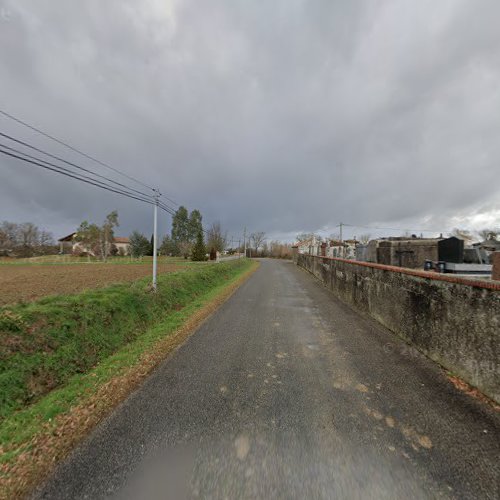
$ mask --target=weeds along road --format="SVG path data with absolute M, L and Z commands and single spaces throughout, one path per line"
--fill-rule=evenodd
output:
M 381 327 L 340 303 L 312 277 L 288 262 L 263 260 L 258 271 L 178 350 L 160 366 L 139 390 L 123 403 L 54 474 L 35 497 L 41 498 L 284 498 L 499 498 L 500 477 L 500 418 L 492 408 L 458 391 L 435 364 L 413 351 Z

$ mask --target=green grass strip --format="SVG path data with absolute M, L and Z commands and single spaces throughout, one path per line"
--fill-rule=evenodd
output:
M 174 332 L 197 310 L 252 267 L 253 263 L 245 260 L 204 266 L 191 270 L 160 276 L 157 294 L 150 293 L 147 279 L 131 284 L 120 285 L 76 295 L 56 297 L 1 310 L 6 315 L 0 316 L 0 335 L 16 335 L 16 346 L 27 351 L 16 356 L 2 357 L 0 365 L 0 387 L 3 420 L 0 425 L 0 445 L 6 451 L 18 444 L 25 443 L 46 423 L 68 410 L 77 402 L 95 392 L 98 387 L 126 368 L 131 366 L 160 339 Z M 57 385 L 33 398 L 32 393 L 39 373 L 57 380 Z M 3 454 L 1 462 L 9 461 L 19 451 L 14 449 Z M 33 324 L 40 328 L 33 330 Z

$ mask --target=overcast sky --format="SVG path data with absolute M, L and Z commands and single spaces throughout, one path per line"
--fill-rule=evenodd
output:
M 322 230 L 330 234 L 340 221 L 354 225 L 447 231 L 453 227 L 500 226 L 500 2 L 496 0 L 409 1 L 259 0 L 181 0 L 0 0 L 0 108 L 161 190 L 177 202 L 202 211 L 206 224 L 217 219 L 236 238 L 246 229 L 290 240 L 297 232 Z M 133 229 L 151 233 L 151 208 L 145 205 L 0 156 L 0 220 L 33 221 L 60 236 L 73 230 L 84 219 L 99 221 L 113 208 L 119 211 L 121 226 L 116 234 L 127 235 Z M 0 130 L 107 175 L 113 173 L 0 116 Z M 348 228 L 346 235 L 377 232 L 366 228 Z M 161 232 L 169 230 L 167 215 L 161 219 Z

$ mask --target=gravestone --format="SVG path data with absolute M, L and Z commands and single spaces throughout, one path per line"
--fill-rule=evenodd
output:
M 464 241 L 461 239 L 455 237 L 451 237 L 446 239 L 440 240 L 438 243 L 438 260 L 441 261 L 453 263 L 463 263 L 464 259 Z

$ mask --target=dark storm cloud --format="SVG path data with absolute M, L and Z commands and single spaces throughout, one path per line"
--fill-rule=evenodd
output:
M 244 226 L 288 238 L 301 230 L 332 229 L 339 220 L 359 224 L 447 229 L 456 225 L 490 224 L 498 219 L 500 108 L 500 32 L 497 28 L 500 6 L 497 1 L 422 1 L 350 2 L 286 0 L 274 2 L 221 1 L 106 1 L 0 0 L 0 73 L 1 107 L 164 191 L 179 202 L 201 209 L 207 221 L 218 219 L 236 236 Z M 0 162 L 0 219 L 32 220 L 59 233 L 72 230 L 83 218 L 100 220 L 110 209 L 119 208 L 124 235 L 134 228 L 150 231 L 150 208 L 2 158 Z M 33 141 L 73 160 L 84 160 L 0 117 L 0 129 Z

